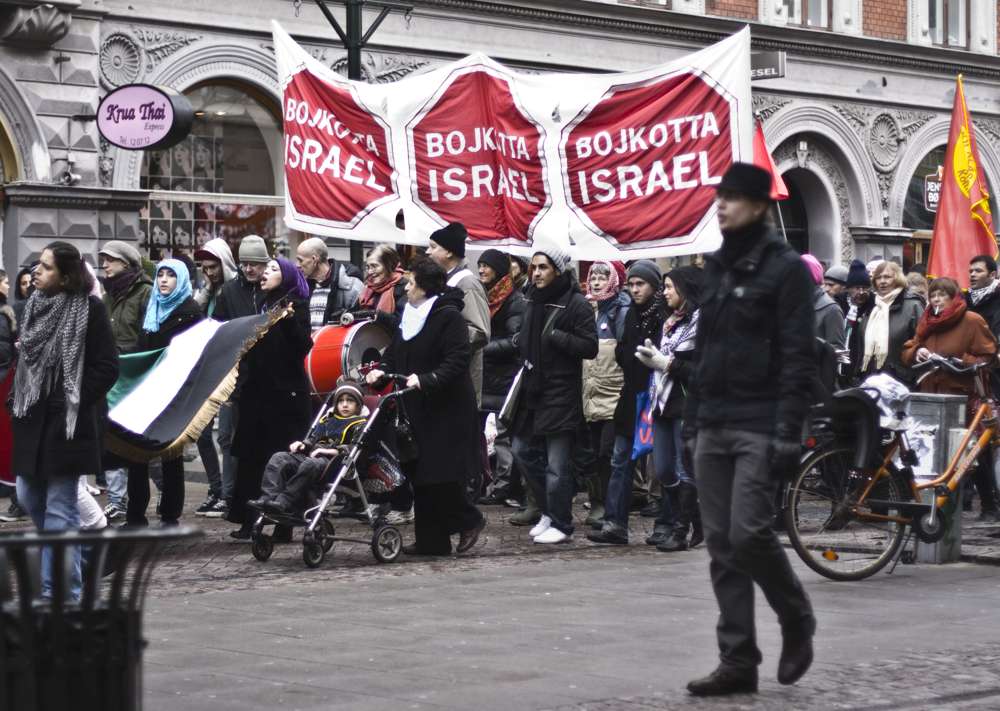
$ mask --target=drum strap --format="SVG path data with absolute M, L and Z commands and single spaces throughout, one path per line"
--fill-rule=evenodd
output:
M 470 270 L 466 268 L 459 270 L 448 279 L 447 284 L 450 287 L 456 287 L 462 279 L 463 279 L 467 276 L 473 277 L 474 276 Z

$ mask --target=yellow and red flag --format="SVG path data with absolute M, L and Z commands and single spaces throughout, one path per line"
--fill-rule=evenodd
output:
M 777 201 L 786 200 L 789 196 L 788 189 L 767 147 L 762 126 L 759 119 L 756 123 L 753 144 L 753 164 L 767 171 L 772 176 L 771 199 Z
M 966 104 L 961 76 L 958 76 L 949 139 L 947 146 L 939 200 L 928 260 L 928 274 L 935 276 L 947 276 L 956 279 L 963 288 L 968 288 L 968 266 L 970 258 L 979 254 L 987 254 L 997 258 L 998 253 L 989 201 L 989 193 L 985 174 L 981 166 L 972 124 Z

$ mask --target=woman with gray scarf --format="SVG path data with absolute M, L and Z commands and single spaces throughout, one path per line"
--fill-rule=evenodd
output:
M 39 530 L 56 531 L 78 528 L 80 517 L 77 501 L 77 485 L 80 475 L 96 475 L 101 469 L 100 404 L 118 377 L 118 356 L 106 309 L 98 298 L 89 295 L 94 282 L 76 248 L 65 242 L 52 242 L 43 250 L 32 279 L 35 290 L 25 305 L 18 344 L 18 360 L 11 399 L 13 442 L 13 470 L 17 477 L 17 496 Z M 51 553 L 45 550 L 42 559 L 42 595 L 51 596 Z M 79 549 L 75 550 L 69 589 L 71 599 L 78 599 L 80 592 Z

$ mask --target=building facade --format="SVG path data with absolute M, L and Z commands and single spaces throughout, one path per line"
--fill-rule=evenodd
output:
M 923 260 L 934 217 L 935 184 L 947 141 L 956 75 L 963 75 L 985 174 L 991 186 L 1000 186 L 1000 70 L 997 2 L 990 0 L 542 0 L 500 3 L 482 0 L 415 0 L 389 14 L 363 55 L 363 72 L 368 81 L 386 82 L 478 50 L 525 71 L 609 71 L 635 69 L 663 62 L 711 43 L 750 23 L 755 52 L 782 50 L 788 55 L 785 76 L 753 82 L 753 103 L 776 161 L 793 193 L 778 215 L 792 243 L 829 263 L 886 255 L 907 263 Z M 346 56 L 335 33 L 312 0 L 270 0 L 222 5 L 195 0 L 156 3 L 145 0 L 0 0 L 0 227 L 3 263 L 9 271 L 32 260 L 50 239 L 72 239 L 92 260 L 104 239 L 129 239 L 150 252 L 188 251 L 215 235 L 236 241 L 244 234 L 259 233 L 288 249 L 303 237 L 283 227 L 282 133 L 270 25 L 276 19 L 320 61 L 346 73 Z M 170 86 L 188 95 L 197 114 L 190 137 L 168 151 L 132 152 L 111 147 L 98 136 L 94 116 L 101 98 L 113 87 L 138 82 Z M 374 20 L 378 7 L 365 9 L 366 24 Z

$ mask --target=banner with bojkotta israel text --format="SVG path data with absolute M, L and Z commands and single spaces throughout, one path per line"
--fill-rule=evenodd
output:
M 750 37 L 748 28 L 712 46 L 662 66 L 632 72 L 608 74 L 527 74 L 510 69 L 482 55 L 474 55 L 388 84 L 349 81 L 313 58 L 275 23 L 274 40 L 283 101 L 286 222 L 290 228 L 312 234 L 357 240 L 426 244 L 429 233 L 451 221 L 463 222 L 476 249 L 498 246 L 529 253 L 534 240 L 551 240 L 566 246 L 575 259 L 630 259 L 713 251 L 721 241 L 714 208 L 714 188 L 732 161 L 752 159 L 752 113 L 750 97 Z

